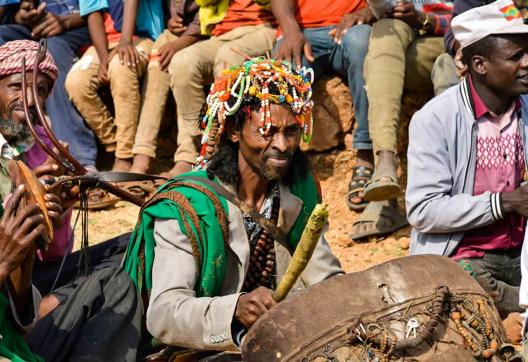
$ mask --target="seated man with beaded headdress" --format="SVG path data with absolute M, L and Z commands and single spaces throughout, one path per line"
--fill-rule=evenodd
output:
M 299 147 L 302 138 L 306 143 L 311 138 L 311 71 L 293 71 L 289 63 L 258 58 L 246 61 L 242 66 L 230 68 L 214 83 L 207 99 L 207 110 L 200 123 L 204 129 L 203 146 L 198 169 L 170 180 L 143 209 L 131 241 L 125 267 L 142 292 L 150 296 L 146 319 L 148 331 L 160 341 L 170 345 L 212 350 L 234 349 L 240 342 L 240 332 L 249 327 L 274 304 L 272 291 L 283 276 L 292 251 L 296 247 L 311 211 L 320 200 L 318 183 L 306 157 Z M 321 235 L 312 257 L 300 278 L 302 285 L 309 286 L 343 272 L 337 258 L 333 255 L 325 238 Z M 268 223 L 274 224 L 281 233 L 275 233 Z M 262 218 L 255 214 L 258 209 Z

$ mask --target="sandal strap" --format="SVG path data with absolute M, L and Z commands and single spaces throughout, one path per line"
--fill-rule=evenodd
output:
M 371 178 L 372 174 L 373 174 L 374 170 L 372 167 L 364 166 L 355 166 L 353 169 L 352 179 L 359 177 L 364 178 Z

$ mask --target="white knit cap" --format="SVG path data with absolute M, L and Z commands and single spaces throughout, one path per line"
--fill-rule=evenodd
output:
M 489 35 L 496 34 L 513 34 L 528 33 L 528 25 L 524 24 L 521 14 L 517 8 L 511 0 L 499 0 L 487 5 L 471 9 L 453 18 L 451 26 L 455 39 L 459 41 L 461 49 L 480 40 Z

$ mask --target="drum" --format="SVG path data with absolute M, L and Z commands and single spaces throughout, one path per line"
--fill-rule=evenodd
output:
M 243 360 L 252 362 L 291 361 L 461 361 L 489 360 L 493 357 L 497 360 L 521 360 L 512 347 L 505 344 L 506 339 L 501 320 L 492 300 L 471 276 L 449 258 L 429 255 L 399 258 L 373 267 L 364 271 L 331 278 L 292 296 L 272 309 L 258 320 L 247 334 L 242 349 Z

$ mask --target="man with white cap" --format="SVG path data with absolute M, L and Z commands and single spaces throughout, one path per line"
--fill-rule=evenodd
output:
M 528 26 L 524 24 L 520 13 L 511 0 L 500 0 L 488 5 L 472 9 L 454 18 L 451 25 L 455 37 L 459 42 L 468 71 L 463 81 L 429 102 L 413 116 L 409 130 L 408 179 L 406 202 L 408 219 L 412 227 L 411 254 L 438 254 L 451 257 L 472 274 L 485 290 L 494 296 L 498 309 L 502 316 L 523 310 L 519 307 L 519 288 L 521 281 L 521 248 L 525 235 L 528 212 L 528 186 L 523 186 L 528 140 L 525 136 L 528 129 L 528 99 L 520 96 L 528 92 Z

